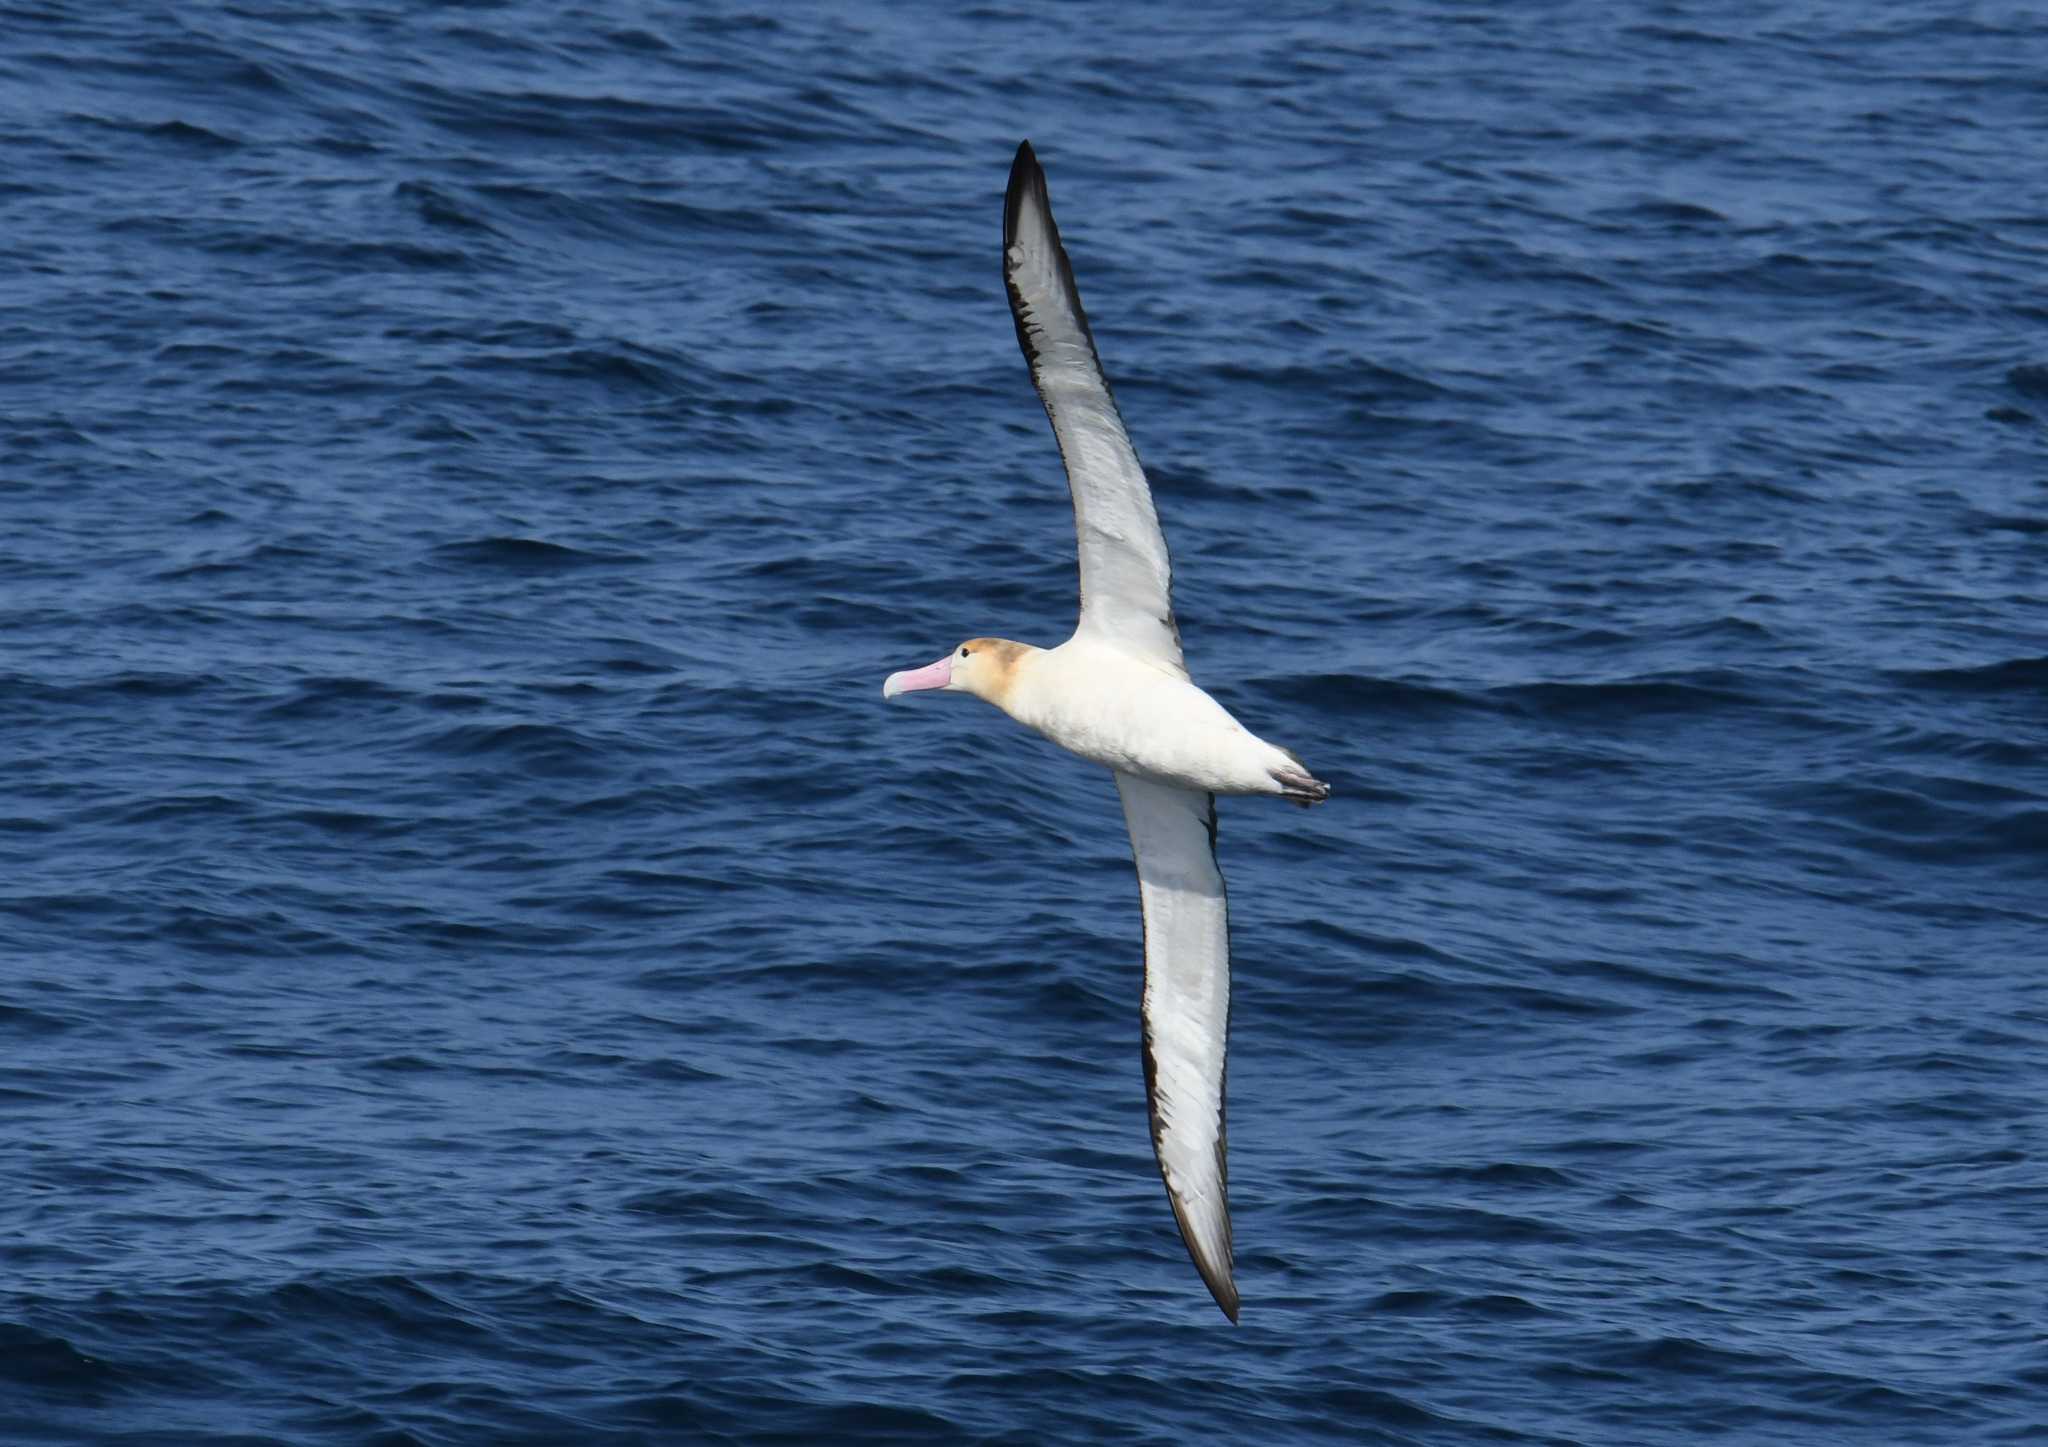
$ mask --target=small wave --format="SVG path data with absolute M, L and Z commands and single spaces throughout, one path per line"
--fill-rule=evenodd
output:
M 1456 711 L 1485 708 L 1484 701 L 1458 690 L 1432 684 L 1358 674 L 1325 673 L 1271 677 L 1256 680 L 1250 685 L 1261 697 L 1272 696 L 1339 714 L 1358 716 L 1438 716 Z
M 497 536 L 466 542 L 437 545 L 429 551 L 429 557 L 442 565 L 496 569 L 526 573 L 546 573 L 589 567 L 643 563 L 647 559 L 637 554 L 604 552 L 517 536 Z
M 601 772 L 610 750 L 566 725 L 523 722 L 506 724 L 464 724 L 425 736 L 419 743 L 428 751 L 463 760 L 507 760 L 529 777 L 591 776 Z
M 275 570 L 285 574 L 304 571 L 308 564 L 322 560 L 323 555 L 314 547 L 289 541 L 260 543 L 227 556 L 207 557 L 162 569 L 155 575 L 160 580 L 178 582 L 210 579 L 226 575 Z
M 232 819 L 246 817 L 252 809 L 246 801 L 218 793 L 200 793 L 157 797 L 118 807 L 114 821 L 128 825 L 144 825 L 191 819 Z
M 1782 804 L 1837 827 L 1850 842 L 1876 852 L 1926 863 L 1959 866 L 1996 856 L 2036 857 L 2048 850 L 2048 808 L 2034 807 L 2036 795 L 1956 781 L 1929 780 L 1918 776 L 1893 774 L 1870 780 L 1805 783 L 1773 793 Z
M 146 134 L 155 139 L 166 140 L 181 146 L 212 152 L 222 152 L 242 149 L 243 142 L 213 130 L 181 120 L 173 120 L 147 128 Z
M 0 1380 L 12 1383 L 15 1388 L 43 1396 L 78 1397 L 97 1402 L 104 1394 L 129 1386 L 130 1370 L 98 1353 L 84 1351 L 65 1338 L 18 1323 L 0 1322 Z
M 458 271 L 476 268 L 478 259 L 458 248 L 401 241 L 337 239 L 284 229 L 262 229 L 183 216 L 117 217 L 101 223 L 102 229 L 112 234 L 132 234 L 246 263 L 265 258 L 282 264 L 301 263 L 352 274 L 368 271 Z
M 393 193 L 396 198 L 412 206 L 422 221 L 431 226 L 457 231 L 496 236 L 497 232 L 474 208 L 464 205 L 448 190 L 416 179 L 396 183 Z
M 593 383 L 607 390 L 674 396 L 689 390 L 679 368 L 638 347 L 584 347 L 537 354 L 491 354 L 465 359 L 461 365 L 470 370 L 518 372 L 551 379 Z
M 1263 386 L 1287 393 L 1337 397 L 1360 404 L 1392 402 L 1422 403 L 1453 395 L 1448 388 L 1420 376 L 1355 358 L 1340 365 L 1328 364 L 1313 367 L 1291 364 L 1257 368 L 1237 361 L 1221 361 L 1207 368 L 1208 374 L 1232 387 Z
M 1733 675 L 1719 670 L 1690 676 L 1641 678 L 1586 683 L 1551 681 L 1504 686 L 1489 690 L 1487 696 L 1503 708 L 1548 718 L 1633 717 L 1650 714 L 1713 712 L 1732 707 L 1753 706 L 1762 701 Z
M 274 816 L 279 822 L 300 826 L 324 835 L 371 838 L 408 834 L 416 823 L 411 818 L 333 808 L 309 808 L 287 811 Z
M 1778 1358 L 1759 1353 L 1734 1350 L 1679 1336 L 1663 1336 L 1618 1345 L 1594 1354 L 1608 1365 L 1636 1370 L 1680 1374 L 1690 1378 L 1711 1378 L 1771 1371 L 1783 1365 Z
M 1553 972 L 1567 978 L 1584 977 L 1608 982 L 1630 990 L 1649 993 L 1712 997 L 1719 996 L 1747 997 L 1764 1001 L 1790 1003 L 1793 998 L 1783 991 L 1743 976 L 1694 974 L 1608 960 L 1590 959 L 1557 965 Z
M 411 701 L 412 696 L 406 692 L 372 680 L 343 676 L 305 679 L 287 696 L 267 706 L 263 713 L 274 718 L 294 718 L 323 716 L 352 711 L 354 706 L 364 704 L 397 704 Z
M 165 143 L 182 151 L 199 154 L 223 154 L 244 149 L 242 141 L 205 126 L 181 118 L 155 123 L 85 114 L 74 114 L 66 119 L 82 126 Z
M 1970 666 L 1916 670 L 1894 670 L 1889 675 L 1905 685 L 1939 692 L 1989 695 L 2019 694 L 2035 697 L 2048 696 L 2048 656 L 2017 658 Z
M 1481 1166 L 1444 1166 L 1430 1174 L 1437 1179 L 1489 1186 L 1503 1185 L 1519 1188 L 1561 1189 L 1573 1188 L 1582 1184 L 1567 1173 L 1550 1167 L 1518 1162 L 1495 1162 Z
M 224 679 L 212 673 L 189 674 L 157 671 L 133 671 L 75 683 L 55 684 L 22 675 L 0 675 L 0 699 L 18 695 L 42 702 L 89 706 L 110 701 L 131 701 L 190 697 L 221 686 Z
M 1699 204 L 1662 198 L 1653 198 L 1601 213 L 1602 217 L 1612 217 L 1633 222 L 1663 223 L 1672 226 L 1695 227 L 1716 227 L 1728 225 L 1728 218 L 1709 207 Z
M 76 1027 L 76 1022 L 58 1015 L 28 1007 L 0 1003 L 0 1033 L 18 1036 L 44 1036 L 68 1032 Z

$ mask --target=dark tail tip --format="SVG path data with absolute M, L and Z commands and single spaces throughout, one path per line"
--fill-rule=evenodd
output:
M 1271 770 L 1271 776 L 1281 787 L 1281 797 L 1305 808 L 1324 801 L 1330 796 L 1331 790 L 1328 784 L 1312 777 L 1304 771 L 1280 770 Z

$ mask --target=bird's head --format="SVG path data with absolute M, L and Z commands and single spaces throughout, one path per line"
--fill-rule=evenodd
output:
M 924 667 L 891 674 L 885 681 L 883 693 L 886 700 L 911 691 L 934 690 L 963 692 L 1001 706 L 1013 682 L 1017 662 L 1030 651 L 1029 646 L 1007 640 L 986 637 L 967 640 L 949 654 Z

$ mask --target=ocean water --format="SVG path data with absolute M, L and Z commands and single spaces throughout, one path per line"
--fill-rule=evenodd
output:
M 1646 4 L 981 7 L 599 3 L 100 5 L 0 2 L 0 1439 L 10 1443 L 2001 1443 L 2048 1439 L 2048 445 L 2048 23 L 2027 7 Z M 1185 1258 L 1149 1152 L 1138 1050 L 1139 920 L 1124 830 L 1109 779 L 967 700 L 880 701 L 881 678 L 982 632 L 1055 643 L 1074 616 L 1072 522 L 1056 452 L 1017 352 L 998 272 L 1003 180 L 1019 139 L 1036 145 L 1124 415 L 1154 478 L 1195 677 L 1336 787 L 1322 809 L 1223 801 L 1236 956 L 1230 1140 L 1243 1326 L 1224 1322 Z

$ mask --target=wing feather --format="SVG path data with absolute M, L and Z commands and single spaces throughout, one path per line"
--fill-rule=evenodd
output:
M 1114 401 L 1052 212 L 1043 171 L 1027 141 L 1017 151 L 1005 200 L 1004 275 L 1019 343 L 1054 431 L 1069 478 L 1076 516 L 1081 596 L 1080 628 L 1186 675 L 1172 606 L 1170 561 L 1146 477 Z
M 1233 1246 L 1227 1196 L 1226 1056 L 1230 986 L 1226 890 L 1215 854 L 1216 820 L 1214 797 L 1118 772 L 1115 776 L 1124 807 L 1140 882 L 1146 956 L 1143 1010 L 1144 1067 L 1154 1151 L 1180 1230 L 1194 1263 L 1227 1317 L 1238 1320 L 1239 1300 L 1233 1277 Z

